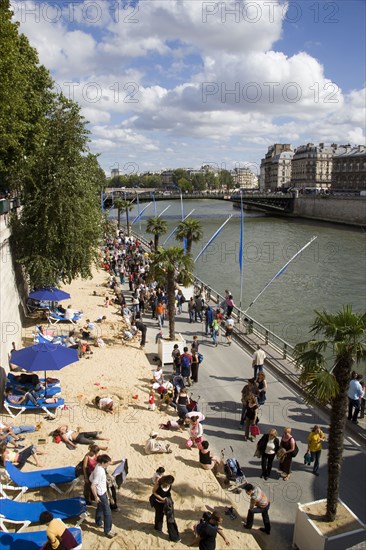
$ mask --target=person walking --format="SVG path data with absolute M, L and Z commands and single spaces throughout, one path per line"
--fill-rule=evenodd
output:
M 257 402 L 256 397 L 252 395 L 249 398 L 247 402 L 245 421 L 245 430 L 244 441 L 248 440 L 253 441 L 253 437 L 250 433 L 250 426 L 256 426 L 257 422 L 258 414 L 258 406 Z
M 358 424 L 357 418 L 361 407 L 361 399 L 364 395 L 364 391 L 357 377 L 357 373 L 353 370 L 352 377 L 349 387 L 348 394 L 348 420 L 351 420 L 353 423 Z
M 266 396 L 267 384 L 265 374 L 261 371 L 258 375 L 257 382 L 258 392 L 257 401 L 259 405 L 264 405 L 264 404 L 266 400 Z
M 216 348 L 218 345 L 218 338 L 219 334 L 220 324 L 219 320 L 216 318 L 212 321 L 212 334 L 213 342 Z
M 232 312 L 234 307 L 235 307 L 235 304 L 233 300 L 233 296 L 230 294 L 229 294 L 225 301 L 226 303 L 226 313 L 227 317 L 231 317 Z
M 254 379 L 257 380 L 257 376 L 258 372 L 263 372 L 264 361 L 266 357 L 266 355 L 264 351 L 259 344 L 257 344 L 257 348 L 253 355 L 252 360 L 252 366 L 254 370 Z
M 188 309 L 189 319 L 189 323 L 193 323 L 195 320 L 195 303 L 193 299 L 193 297 L 191 297 L 188 303 Z
M 308 437 L 308 447 L 307 451 L 311 454 L 312 461 L 314 461 L 313 472 L 314 475 L 319 476 L 318 472 L 319 468 L 320 457 L 322 448 L 322 442 L 326 440 L 324 434 L 318 425 L 315 425 L 310 433 Z
M 268 433 L 263 435 L 257 444 L 257 449 L 261 455 L 261 463 L 262 473 L 260 477 L 267 480 L 271 473 L 273 461 L 280 447 L 280 442 L 277 436 L 277 431 L 274 429 L 270 429 Z
M 198 352 L 192 350 L 192 354 L 191 371 L 191 379 L 192 383 L 197 383 L 198 381 L 199 360 Z
M 288 480 L 290 476 L 291 472 L 291 466 L 293 455 L 294 450 L 295 452 L 295 441 L 291 434 L 292 431 L 290 427 L 285 427 L 283 435 L 280 444 L 280 449 L 283 449 L 282 453 L 283 455 L 281 460 L 280 458 L 280 463 L 279 468 L 282 473 L 281 474 L 284 481 Z
M 205 335 L 208 336 L 210 332 L 211 337 L 212 335 L 212 324 L 214 317 L 214 313 L 211 306 L 209 304 L 204 311 L 205 319 Z
M 226 335 L 228 345 L 231 345 L 232 341 L 232 336 L 234 325 L 234 321 L 229 314 L 227 318 L 225 321 L 225 337 Z
M 253 396 L 257 396 L 258 392 L 258 388 L 254 378 L 250 378 L 252 379 L 248 379 L 248 383 L 243 387 L 241 394 L 242 410 L 241 415 L 240 426 L 244 426 L 246 413 L 247 405 L 249 398 Z
M 191 373 L 192 355 L 188 353 L 188 347 L 184 347 L 183 349 L 183 353 L 180 357 L 180 361 L 181 377 L 182 375 L 184 381 L 187 386 L 191 386 L 191 379 L 190 381 Z
M 95 468 L 90 476 L 91 490 L 97 503 L 95 522 L 98 527 L 102 527 L 104 523 L 104 532 L 107 538 L 113 538 L 117 535 L 112 530 L 112 516 L 107 493 L 107 485 L 106 470 L 108 466 L 112 462 L 110 457 L 106 454 L 102 454 L 97 457 L 97 463 Z
M 175 480 L 173 476 L 169 475 L 160 477 L 154 486 L 152 495 L 149 500 L 155 509 L 155 516 L 154 527 L 156 531 L 162 532 L 163 526 L 164 514 L 167 518 L 167 525 L 169 540 L 173 542 L 180 542 L 180 537 L 177 525 L 174 518 L 174 505 L 171 493 L 173 484 Z
M 270 505 L 270 501 L 262 490 L 258 487 L 248 483 L 244 488 L 247 495 L 250 496 L 250 504 L 246 521 L 243 526 L 247 529 L 251 529 L 253 525 L 254 518 L 254 514 L 261 513 L 263 521 L 264 527 L 259 529 L 269 535 L 271 531 L 271 526 L 268 512 Z
M 173 364 L 175 368 L 175 371 L 177 375 L 180 375 L 180 355 L 181 355 L 178 344 L 174 344 L 172 353 L 171 355 L 173 360 Z

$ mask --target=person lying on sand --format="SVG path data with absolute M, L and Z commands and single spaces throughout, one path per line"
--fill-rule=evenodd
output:
M 94 440 L 104 440 L 109 441 L 108 438 L 101 437 L 101 432 L 81 432 L 74 430 L 67 425 L 63 425 L 56 429 L 53 433 L 54 437 L 59 436 L 63 442 L 69 446 L 69 447 L 76 448 L 77 444 L 90 445 L 94 443 Z M 101 450 L 106 450 L 109 448 L 105 446 L 99 446 Z

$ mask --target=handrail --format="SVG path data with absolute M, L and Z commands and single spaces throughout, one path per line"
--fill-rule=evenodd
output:
M 291 361 L 295 361 L 294 356 L 294 347 L 274 333 L 236 306 L 233 309 L 233 315 L 238 321 L 240 327 L 241 324 L 246 331 L 245 334 L 250 334 L 252 333 L 264 340 L 264 344 L 269 344 L 273 347 L 282 352 L 282 358 Z M 219 304 L 225 301 L 224 297 L 206 283 L 195 276 L 193 276 L 193 280 L 195 289 L 200 289 L 203 287 L 208 294 L 207 299 Z

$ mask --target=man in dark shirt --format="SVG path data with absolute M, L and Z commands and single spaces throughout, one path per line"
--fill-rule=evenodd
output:
M 141 336 L 140 349 L 144 349 L 144 348 L 146 341 L 147 326 L 140 320 L 136 320 L 135 325 L 138 330 L 141 331 Z
M 227 546 L 229 546 L 229 542 L 226 538 L 221 525 L 223 520 L 221 516 L 215 512 L 213 512 L 209 520 L 203 522 L 197 526 L 196 531 L 200 538 L 199 545 L 199 550 L 215 550 L 216 546 L 216 537 L 218 533 L 224 540 Z

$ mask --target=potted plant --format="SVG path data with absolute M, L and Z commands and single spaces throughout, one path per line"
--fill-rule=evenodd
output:
M 366 357 L 365 337 L 366 333 L 366 314 L 353 313 L 351 306 L 347 305 L 338 313 L 317 312 L 311 331 L 316 338 L 298 344 L 295 348 L 296 363 L 300 371 L 300 382 L 305 389 L 309 400 L 315 399 L 330 406 L 329 446 L 328 455 L 328 478 L 327 499 L 298 506 L 294 535 L 294 545 L 301 549 L 347 548 L 365 540 L 365 526 L 339 498 L 339 489 L 348 401 L 348 391 L 353 365 Z M 342 527 L 338 524 L 347 516 Z

